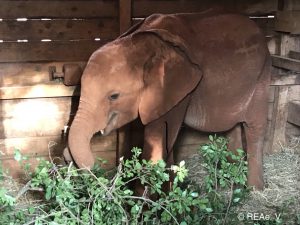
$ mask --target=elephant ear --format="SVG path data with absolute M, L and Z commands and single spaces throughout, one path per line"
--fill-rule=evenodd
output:
M 169 45 L 160 55 L 155 55 L 150 58 L 144 66 L 144 89 L 142 93 L 139 108 L 139 113 L 143 124 L 147 124 L 165 114 L 171 109 L 193 90 L 197 85 L 202 77 L 202 73 L 199 69 L 199 66 L 191 61 L 184 52 Z

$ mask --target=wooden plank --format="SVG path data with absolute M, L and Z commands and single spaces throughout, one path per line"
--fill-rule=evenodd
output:
M 294 71 L 299 72 L 300 72 L 300 60 L 290 58 L 282 56 L 274 55 L 272 55 L 272 65 L 276 67 L 277 67 Z
M 63 151 L 67 144 L 67 135 L 61 135 L 50 136 L 36 137 L 24 137 L 14 138 L 0 139 L 0 145 L 2 158 L 13 158 L 15 149 L 21 150 L 22 154 L 32 157 L 44 156 L 50 154 L 54 156 L 62 156 Z M 116 132 L 113 132 L 109 135 L 104 137 L 99 135 L 95 135 L 91 141 L 91 148 L 93 152 L 116 151 Z
M 271 137 L 272 132 L 271 129 L 272 121 L 268 121 L 267 126 L 267 128 L 264 139 L 264 146 L 263 150 L 264 154 L 271 154 L 272 152 L 272 144 L 274 144 L 270 141 L 272 141 L 272 135 Z
M 0 62 L 26 62 L 57 61 L 87 61 L 92 53 L 101 46 L 107 42 L 104 41 L 53 41 L 49 42 L 37 42 L 19 43 L 15 43 L 6 42 L 0 43 Z
M 52 136 L 61 135 L 65 126 L 70 125 L 70 122 L 74 116 L 76 109 L 76 103 L 78 106 L 78 97 L 76 101 L 70 97 L 68 98 L 51 99 L 51 98 L 44 99 L 12 100 L 0 101 L 1 116 L 0 131 L 0 139 L 19 137 L 33 137 Z
M 28 113 L 29 115 L 31 110 L 39 110 L 36 112 L 43 116 L 57 116 L 64 115 L 66 119 L 70 116 L 74 116 L 76 112 L 79 100 L 79 97 L 61 97 L 57 98 L 42 98 L 30 99 L 0 100 L 0 114 L 2 119 L 5 118 L 21 117 L 24 112 L 24 117 Z M 50 110 L 50 108 L 55 108 L 55 110 Z M 52 112 L 47 112 L 47 109 L 51 111 Z
M 268 103 L 273 103 L 274 101 L 275 87 L 274 86 L 270 86 L 269 89 L 269 94 Z
M 267 120 L 270 121 L 272 120 L 273 114 L 273 110 L 274 104 L 275 103 L 272 102 L 268 103 L 268 113 Z
M 275 35 L 274 28 L 275 24 L 275 20 L 274 18 L 262 17 L 256 17 L 252 18 L 250 17 L 261 29 L 263 32 L 265 36 L 273 36 Z
M 66 118 L 62 115 L 49 116 L 41 114 L 40 109 L 38 112 L 38 108 L 33 108 L 24 112 L 22 117 L 22 112 L 14 117 L 10 118 L 2 118 L 0 126 L 0 139 L 22 137 L 36 137 L 51 136 L 60 135 L 64 131 L 64 127 L 68 124 L 70 118 Z M 55 105 L 49 107 L 49 110 L 55 111 Z M 52 111 L 48 111 L 49 115 Z
M 289 122 L 298 126 L 300 126 L 300 101 L 291 101 L 293 102 L 289 102 L 288 109 L 288 119 L 287 117 L 288 122 Z
M 21 153 L 27 156 L 32 157 L 44 156 L 49 154 L 49 151 L 51 155 L 56 156 L 62 155 L 62 150 L 64 149 L 66 142 L 62 136 L 63 135 L 55 135 L 57 136 L 35 137 L 26 137 L 14 138 L 0 139 L 0 146 L 2 153 L 3 153 L 2 158 L 13 158 L 15 150 L 17 149 L 21 151 Z
M 289 86 L 289 101 L 299 101 L 300 99 L 300 85 L 291 85 L 293 86 Z
M 127 30 L 127 29 L 131 27 L 131 20 L 132 16 L 131 13 L 132 13 L 131 9 L 132 5 L 132 1 L 130 0 L 119 0 L 119 11 L 120 29 L 120 34 L 121 34 Z
M 290 58 L 300 60 L 300 48 L 299 51 L 289 51 L 289 56 Z
M 300 10 L 296 11 L 278 11 L 276 15 L 275 26 L 275 30 L 278 31 L 284 32 L 288 32 L 292 34 L 300 34 Z
M 271 131 L 273 132 L 272 137 L 272 148 L 271 152 L 277 152 L 281 150 L 281 146 L 284 146 L 286 143 L 285 131 L 288 114 L 288 109 L 287 111 L 288 103 L 288 96 L 289 88 L 286 86 L 278 86 L 276 89 L 274 108 L 273 115 Z
M 285 34 L 281 33 L 283 34 L 280 34 L 281 43 L 280 44 L 280 50 L 279 55 L 286 57 L 290 57 L 289 56 L 290 51 L 300 51 L 300 39 L 299 37 L 294 35 Z
M 256 16 L 263 15 L 273 15 L 277 10 L 278 4 L 278 0 L 262 0 L 256 1 L 258 0 L 252 0 L 242 1 L 236 0 L 231 7 L 226 9 L 228 9 L 236 7 L 238 11 L 244 14 Z M 225 4 L 228 1 L 224 0 Z
M 20 178 L 24 179 L 24 169 L 23 171 L 21 164 L 14 160 L 15 159 L 9 158 L 11 159 L 6 159 L 2 160 L 2 165 L 4 169 L 8 171 L 10 175 L 14 178 Z M 94 157 L 99 157 L 107 161 L 107 163 L 102 165 L 102 168 L 109 169 L 111 169 L 115 167 L 115 151 L 108 151 L 104 152 L 94 152 Z M 30 157 L 28 161 L 32 166 L 33 171 L 34 169 L 38 164 L 38 161 L 34 157 Z M 54 161 L 58 164 L 64 164 L 63 159 L 61 159 L 55 158 Z M 50 160 L 48 156 L 46 155 L 42 157 L 47 160 Z
M 56 0 L 50 1 L 32 1 L 1 1 L 0 14 L 0 18 L 6 19 L 25 18 L 87 18 L 100 17 L 118 17 L 118 3 L 116 0 L 112 1 L 104 1 L 89 0 L 73 1 L 60 1 Z
M 26 86 L 4 87 L 0 87 L 0 98 L 1 100 L 10 99 L 18 99 L 37 98 L 58 97 L 66 97 L 77 96 L 79 95 L 79 91 L 73 86 L 66 86 L 61 83 L 55 83 L 49 82 L 49 84 L 40 84 L 32 86 Z
M 299 85 L 300 83 L 300 74 L 286 74 L 284 75 L 274 75 L 272 76 L 271 85 L 274 86 L 291 85 Z
M 275 54 L 279 54 L 280 52 L 280 36 L 277 34 L 271 37 L 268 37 L 266 38 L 268 46 L 268 47 L 270 54 L 274 55 Z
M 70 63 L 79 65 L 83 69 L 85 68 L 86 62 L 80 62 L 60 62 L 38 63 L 0 63 L 0 87 L 23 86 L 29 86 L 46 83 L 49 83 L 49 67 L 56 67 L 56 72 L 62 72 L 62 68 L 64 64 L 68 64 Z M 50 83 L 57 83 L 57 81 L 54 81 Z
M 0 40 L 9 41 L 24 40 L 35 41 L 39 41 L 43 39 L 60 40 L 69 40 L 88 39 L 93 40 L 96 38 L 101 38 L 101 40 L 110 40 L 115 38 L 118 36 L 119 32 L 118 22 L 117 19 L 105 18 L 98 19 L 70 20 L 63 19 L 45 20 L 30 20 L 22 22 L 13 20 L 3 21 L 0 24 Z
M 283 9 L 284 11 L 289 10 L 300 10 L 300 4 L 299 0 L 284 0 L 283 3 Z
M 154 13 L 183 13 L 199 12 L 215 6 L 215 5 L 219 5 L 226 9 L 243 13 L 249 15 L 268 15 L 276 12 L 277 8 L 277 0 L 273 0 L 255 1 L 256 0 L 243 1 L 227 0 L 211 1 L 207 0 L 203 1 L 194 0 L 186 1 L 173 1 L 161 0 L 157 1 L 139 0 L 134 0 L 133 3 L 133 17 L 145 17 L 150 15 Z

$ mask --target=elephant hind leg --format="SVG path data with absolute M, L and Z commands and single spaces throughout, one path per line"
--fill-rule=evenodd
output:
M 248 185 L 254 187 L 259 190 L 262 190 L 264 187 L 263 170 L 263 155 L 264 141 L 266 130 L 267 124 L 268 102 L 268 95 L 270 76 L 270 60 L 267 60 L 255 90 L 251 101 L 248 108 L 245 118 L 244 130 L 245 132 L 247 154 L 248 168 Z
M 228 139 L 229 141 L 228 146 L 228 150 L 233 151 L 231 152 L 236 153 L 236 150 L 239 149 L 246 149 L 245 143 L 244 136 L 243 124 L 242 123 L 238 123 L 237 125 L 230 130 L 225 133 L 225 135 Z

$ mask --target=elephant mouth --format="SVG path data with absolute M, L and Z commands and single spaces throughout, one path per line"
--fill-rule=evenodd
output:
M 111 112 L 109 116 L 107 125 L 104 129 L 100 130 L 101 135 L 103 136 L 107 136 L 115 127 L 117 122 L 118 114 L 117 112 Z

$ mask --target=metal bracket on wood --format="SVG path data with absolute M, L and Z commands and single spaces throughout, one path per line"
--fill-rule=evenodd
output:
M 63 83 L 67 86 L 74 86 L 80 84 L 80 82 L 82 74 L 82 68 L 77 64 L 64 64 L 62 70 L 62 72 L 57 72 L 56 67 L 54 66 L 49 66 L 49 77 L 50 81 L 52 81 L 58 79 L 63 79 Z

